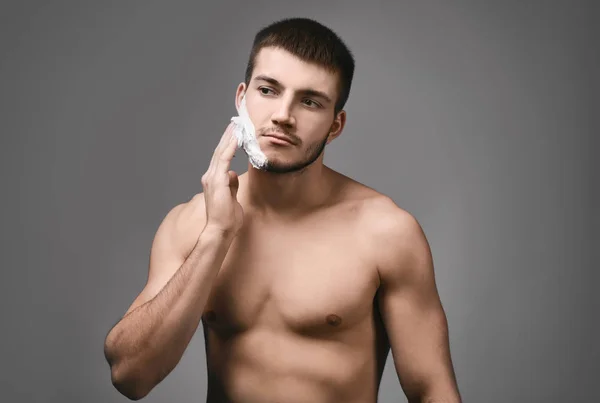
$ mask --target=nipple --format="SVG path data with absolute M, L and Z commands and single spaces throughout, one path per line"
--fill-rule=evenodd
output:
M 326 319 L 327 324 L 328 324 L 335 327 L 339 326 L 341 324 L 342 320 L 339 316 L 334 314 L 331 314 L 327 316 Z

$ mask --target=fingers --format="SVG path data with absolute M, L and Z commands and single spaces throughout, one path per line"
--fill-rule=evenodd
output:
M 231 137 L 235 138 L 233 131 L 234 126 L 232 121 L 227 127 L 213 153 L 207 172 L 212 172 L 218 169 L 219 161 L 223 152 L 231 142 Z
M 238 145 L 236 136 L 234 134 L 232 130 L 229 136 L 230 136 L 224 146 L 220 155 L 217 160 L 217 164 L 216 168 L 218 172 L 228 172 L 232 159 L 235 154 Z
M 226 128 L 223 134 L 220 139 L 218 144 L 215 149 L 212 156 L 211 161 L 209 165 L 209 168 L 213 166 L 216 160 L 216 156 L 220 155 L 223 145 L 226 141 L 227 136 L 228 138 L 228 133 L 233 131 L 233 122 L 230 122 Z
M 217 149 L 218 154 L 221 154 L 228 146 L 231 137 L 235 138 L 234 131 L 234 123 L 230 122 L 221 138 L 219 145 Z
M 237 196 L 237 192 L 239 187 L 239 180 L 238 176 L 235 172 L 230 170 L 229 172 L 228 170 L 229 184 L 229 188 L 230 186 L 232 196 L 235 197 Z

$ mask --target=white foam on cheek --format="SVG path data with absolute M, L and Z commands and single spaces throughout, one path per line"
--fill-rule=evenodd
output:
M 232 117 L 231 120 L 234 124 L 234 133 L 238 141 L 238 146 L 243 148 L 247 154 L 250 162 L 254 168 L 263 169 L 266 167 L 268 161 L 266 156 L 261 150 L 256 137 L 254 125 L 249 117 L 246 107 L 245 94 L 240 104 L 238 112 L 239 116 Z

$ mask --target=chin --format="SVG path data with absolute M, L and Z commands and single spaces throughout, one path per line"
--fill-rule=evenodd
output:
M 314 163 L 314 161 L 311 162 L 307 161 L 298 161 L 294 160 L 290 161 L 286 161 L 278 159 L 273 160 L 269 159 L 267 165 L 263 170 L 269 172 L 279 174 L 296 173 L 302 171 Z
M 296 161 L 284 160 L 280 158 L 272 157 L 271 156 L 267 154 L 267 167 L 274 169 L 286 169 L 292 166 L 296 165 Z
M 282 150 L 274 150 L 262 148 L 262 150 L 265 155 L 270 163 L 273 163 L 277 165 L 288 165 L 293 164 L 301 162 L 289 157 L 293 154 L 288 151 Z

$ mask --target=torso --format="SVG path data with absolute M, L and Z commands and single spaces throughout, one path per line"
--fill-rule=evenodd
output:
M 323 208 L 299 221 L 277 223 L 245 212 L 243 228 L 235 239 L 216 279 L 202 319 L 205 334 L 209 380 L 208 402 L 230 403 L 357 402 L 376 402 L 379 383 L 389 348 L 377 306 L 376 297 L 379 285 L 379 277 L 368 243 L 367 222 L 360 217 L 371 199 L 378 196 L 375 191 L 352 184 L 351 196 Z

